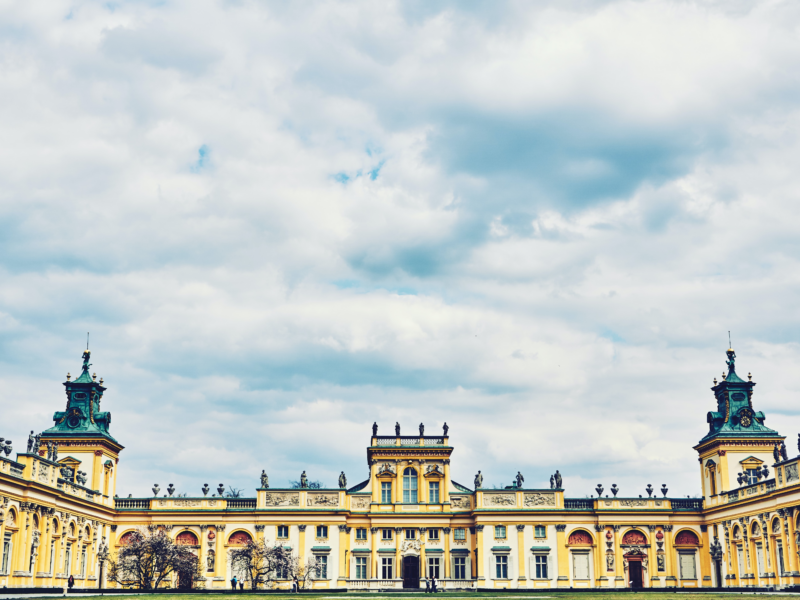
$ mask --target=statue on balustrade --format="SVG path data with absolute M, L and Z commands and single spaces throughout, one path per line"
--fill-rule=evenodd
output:
M 396 436 L 400 437 L 400 427 L 399 422 L 396 422 L 395 428 Z
M 347 482 L 346 477 L 344 472 L 343 470 L 340 474 L 338 481 L 339 487 L 343 489 L 347 487 Z
M 448 437 L 449 427 L 446 422 L 445 422 L 443 426 L 443 433 L 444 437 Z M 800 440 L 798 443 L 800 448 Z
M 521 488 L 524 481 L 524 478 L 519 471 L 518 472 L 515 478 L 516 486 L 517 488 Z
M 424 435 L 424 424 L 422 423 L 420 423 L 419 427 L 420 437 L 423 437 Z
M 372 435 L 373 437 L 377 436 L 378 430 L 378 426 L 376 422 L 374 422 L 372 426 Z
M 481 489 L 482 487 L 483 481 L 483 477 L 480 470 L 479 470 L 475 477 L 474 481 L 474 485 L 476 489 Z
M 301 475 L 300 482 L 300 487 L 303 488 L 308 488 L 308 481 L 305 470 L 303 471 Z
M 563 482 L 562 477 L 558 470 L 556 470 L 555 477 L 554 475 L 555 479 L 556 489 L 562 489 L 562 484 Z
M 265 489 L 270 487 L 269 486 L 269 481 L 268 476 L 265 471 L 266 470 L 262 470 L 262 472 L 260 476 L 261 484 L 261 488 Z

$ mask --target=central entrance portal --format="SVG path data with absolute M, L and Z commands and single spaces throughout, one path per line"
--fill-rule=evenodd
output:
M 639 589 L 643 587 L 642 576 L 642 564 L 641 560 L 629 560 L 629 567 L 630 587 L 633 589 Z
M 403 584 L 403 589 L 418 589 L 420 586 L 420 562 L 418 556 L 407 556 L 403 558 L 402 568 Z

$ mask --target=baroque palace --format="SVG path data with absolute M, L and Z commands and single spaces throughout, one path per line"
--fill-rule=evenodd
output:
M 596 498 L 567 498 L 557 473 L 549 489 L 527 489 L 518 474 L 517 484 L 505 489 L 481 489 L 482 477 L 478 473 L 472 490 L 450 478 L 451 453 L 447 429 L 440 436 L 400 436 L 379 436 L 375 425 L 366 453 L 371 478 L 348 489 L 342 475 L 336 489 L 270 489 L 265 474 L 254 498 L 227 498 L 222 487 L 214 494 L 188 498 L 164 494 L 146 498 L 117 498 L 115 492 L 121 445 L 109 434 L 110 414 L 100 409 L 106 387 L 91 374 L 87 349 L 80 377 L 65 382 L 66 410 L 54 413 L 54 426 L 29 440 L 28 451 L 11 460 L 11 446 L 1 439 L 0 476 L 0 587 L 61 587 L 71 574 L 78 588 L 109 587 L 98 555 L 105 546 L 114 552 L 132 531 L 147 525 L 163 527 L 177 542 L 190 546 L 200 559 L 208 589 L 224 588 L 233 575 L 227 552 L 250 539 L 282 544 L 303 559 L 316 558 L 323 567 L 313 583 L 314 588 L 363 589 L 418 588 L 422 577 L 436 577 L 440 589 L 679 587 L 780 588 L 800 584 L 800 494 L 799 457 L 788 458 L 782 435 L 764 425 L 765 415 L 753 409 L 753 379 L 743 380 L 736 372 L 734 350 L 727 350 L 727 374 L 711 388 L 716 403 L 707 416 L 709 430 L 697 445 L 701 499 L 668 498 L 666 486 L 660 495 L 648 485 L 648 497 L 620 498 L 614 485 L 609 496 L 599 485 Z

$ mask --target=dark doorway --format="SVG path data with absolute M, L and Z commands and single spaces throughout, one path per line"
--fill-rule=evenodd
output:
M 640 589 L 643 587 L 642 578 L 642 564 L 640 560 L 629 560 L 629 565 L 630 587 L 633 589 Z
M 419 557 L 415 556 L 404 556 L 402 565 L 403 587 L 405 589 L 418 589 L 420 586 L 420 568 Z
M 721 561 L 716 560 L 718 561 L 714 561 L 715 572 L 716 578 L 716 583 L 715 581 L 716 586 L 721 588 L 723 586 L 721 570 Z

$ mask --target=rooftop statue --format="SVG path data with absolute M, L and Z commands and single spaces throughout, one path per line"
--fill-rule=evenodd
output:
M 339 487 L 343 489 L 347 487 L 347 482 L 346 477 L 344 472 L 343 470 L 340 474 L 338 481 Z
M 303 471 L 300 478 L 300 487 L 303 488 L 307 488 L 308 486 L 308 481 L 305 470 Z
M 445 422 L 443 426 L 443 433 L 444 437 L 448 437 L 449 427 L 446 422 Z M 799 443 L 800 446 L 800 440 L 798 443 Z
M 556 470 L 555 477 L 556 490 L 557 489 L 562 489 L 562 485 L 563 481 L 562 482 L 562 477 L 558 470 Z
M 521 488 L 524 481 L 524 478 L 519 471 L 518 472 L 515 478 L 516 483 L 516 487 Z
M 776 463 L 781 462 L 780 447 L 777 443 L 773 449 L 773 454 L 774 462 Z
M 27 453 L 32 453 L 35 441 L 34 433 L 32 429 L 31 431 L 28 439 L 27 446 Z
M 395 428 L 396 436 L 400 437 L 400 427 L 399 422 L 396 422 Z
M 476 489 L 478 489 L 482 488 L 483 481 L 483 477 L 480 470 L 479 470 L 475 477 L 474 481 L 474 485 Z
M 373 437 L 377 436 L 378 430 L 378 426 L 376 422 L 374 422 L 372 426 L 372 433 Z
M 424 435 L 424 424 L 422 423 L 420 423 L 419 427 L 420 437 L 423 437 Z
M 266 470 L 262 470 L 262 472 L 260 476 L 261 483 L 261 487 L 265 489 L 269 487 L 269 483 L 268 476 L 265 471 Z

